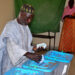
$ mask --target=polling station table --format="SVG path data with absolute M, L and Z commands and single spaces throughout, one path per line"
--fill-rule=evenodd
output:
M 55 51 L 51 50 L 53 51 L 49 51 L 45 54 L 44 55 L 44 61 L 41 63 L 37 63 L 31 60 L 26 61 L 22 66 L 21 68 L 15 67 L 10 70 L 3 75 L 13 75 L 12 73 L 14 73 L 14 75 L 62 75 L 67 75 L 71 60 L 72 60 L 73 56 L 74 55 L 66 53 Z

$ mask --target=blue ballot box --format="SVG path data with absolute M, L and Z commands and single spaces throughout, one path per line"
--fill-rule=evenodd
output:
M 22 67 L 25 68 L 31 69 L 34 70 L 41 72 L 44 72 L 42 73 L 47 72 L 52 72 L 55 68 L 56 70 L 56 66 L 57 67 L 59 63 L 54 61 L 46 60 L 45 60 L 41 63 L 36 63 L 35 61 L 29 60 L 23 64 Z
M 9 70 L 9 71 L 4 74 L 5 75 L 38 75 L 39 74 L 38 71 L 34 71 L 34 70 L 27 69 L 16 67 L 13 68 Z
M 3 75 L 66 75 L 67 71 L 68 73 L 67 69 L 69 69 L 69 65 L 73 57 L 73 55 L 71 54 L 61 52 L 55 51 L 51 51 L 47 52 L 44 56 L 44 61 L 41 63 L 36 63 L 35 61 L 29 60 L 24 63 L 21 68 L 15 67 L 11 69 Z M 66 63 L 63 63 L 64 62 Z
M 61 62 L 70 63 L 73 57 L 73 54 L 66 53 L 62 52 L 54 51 L 50 51 L 46 53 L 44 57 L 45 57 L 45 59 L 57 61 Z

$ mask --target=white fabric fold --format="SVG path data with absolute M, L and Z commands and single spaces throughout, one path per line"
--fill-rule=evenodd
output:
M 11 60 L 14 65 L 20 60 L 18 59 L 22 59 L 21 58 L 27 51 L 23 49 L 22 49 L 16 44 L 15 43 L 12 39 L 8 39 L 7 42 L 7 49 L 9 56 Z

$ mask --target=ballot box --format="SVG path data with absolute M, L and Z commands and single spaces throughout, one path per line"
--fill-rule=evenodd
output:
M 23 64 L 22 67 L 25 68 L 37 71 L 39 72 L 39 75 L 43 75 L 48 73 L 49 71 L 49 73 L 56 69 L 58 67 L 59 63 L 59 62 L 54 61 L 50 60 L 45 60 L 41 63 L 36 63 L 35 61 L 29 60 Z
M 66 63 L 70 63 L 73 57 L 73 54 L 66 53 L 62 52 L 54 51 L 50 51 L 48 52 L 44 55 L 45 59 L 57 61 Z
M 73 58 L 73 54 L 66 53 L 57 51 L 50 50 L 52 51 L 48 51 L 44 56 L 45 59 L 47 60 L 51 60 L 58 61 L 59 62 L 59 66 L 54 70 L 54 75 L 68 75 L 68 71 L 70 66 L 70 64 Z
M 5 75 L 38 75 L 39 74 L 38 71 L 31 70 L 29 69 L 24 69 L 26 68 L 22 69 L 24 68 L 15 67 L 9 70 L 9 71 L 4 74 Z

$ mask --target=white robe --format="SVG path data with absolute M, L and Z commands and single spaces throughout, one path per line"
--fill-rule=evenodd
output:
M 20 25 L 17 21 L 16 19 L 14 20 L 13 20 L 7 23 L 4 29 L 2 34 L 1 35 L 1 40 L 0 55 L 0 75 L 4 75 L 2 74 L 4 73 L 14 66 L 21 66 L 23 62 L 24 63 L 26 60 L 27 62 L 27 58 L 24 56 L 23 55 L 27 52 L 32 52 L 32 48 L 31 44 L 32 40 L 32 36 L 29 28 L 28 25 L 24 26 Z

